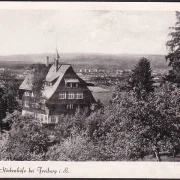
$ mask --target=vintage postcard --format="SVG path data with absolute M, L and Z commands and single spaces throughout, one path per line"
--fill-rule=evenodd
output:
M 0 9 L 0 154 L 0 177 L 40 177 L 91 178 L 95 177 L 104 178 L 180 178 L 180 51 L 180 3 L 114 3 L 42 2 L 0 2 Z

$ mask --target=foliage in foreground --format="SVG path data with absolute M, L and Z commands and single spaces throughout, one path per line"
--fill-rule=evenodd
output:
M 18 96 L 18 84 L 16 81 L 15 77 L 10 70 L 6 70 L 0 73 L 1 78 L 0 81 L 0 130 L 4 129 L 4 128 L 8 129 L 8 127 L 5 123 L 3 127 L 2 126 L 2 119 L 5 118 L 7 113 L 13 113 L 14 110 L 19 110 L 21 109 L 19 103 L 17 96 Z
M 53 130 L 43 127 L 35 120 L 27 117 L 23 117 L 17 112 L 8 115 L 5 121 L 11 124 L 11 130 L 3 134 L 0 144 L 0 160 L 43 160 L 76 161 L 88 161 L 86 160 L 107 161 L 138 160 L 146 157 L 144 156 L 155 154 L 158 161 L 161 161 L 159 154 L 160 151 L 168 151 L 174 154 L 179 150 L 179 146 L 180 138 L 179 134 L 180 128 L 180 123 L 178 115 L 179 109 L 180 94 L 176 86 L 168 83 L 164 85 L 153 93 L 149 93 L 148 99 L 144 100 L 137 99 L 133 91 L 123 92 L 115 91 L 111 104 L 103 111 L 100 110 L 91 114 L 90 116 L 87 116 L 85 111 L 77 110 L 76 114 L 72 117 L 62 115 L 61 122 L 53 128 Z M 50 136 L 54 137 L 53 144 L 50 140 Z
M 0 145 L 0 156 L 1 160 L 14 160 L 18 161 L 25 160 L 34 160 L 41 158 L 46 151 L 47 151 L 48 133 L 42 129 L 39 123 L 35 120 L 31 118 L 21 116 L 19 112 L 13 112 L 15 113 L 9 115 L 9 117 L 5 118 L 4 121 L 13 121 L 10 132 L 8 131 L 2 135 L 2 139 Z
M 179 87 L 180 85 L 180 45 L 179 41 L 180 37 L 180 12 L 176 11 L 176 21 L 175 25 L 169 28 L 170 30 L 169 37 L 171 38 L 167 41 L 166 45 L 169 52 L 167 56 L 166 57 L 166 61 L 168 61 L 168 65 L 172 68 L 169 71 L 168 75 L 166 75 L 165 80 L 175 83 L 177 83 Z

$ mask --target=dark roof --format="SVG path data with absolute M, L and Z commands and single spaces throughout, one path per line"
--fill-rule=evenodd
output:
M 42 93 L 45 98 L 48 99 L 53 95 L 62 79 L 65 73 L 70 66 L 71 65 L 60 65 L 58 70 L 56 73 L 55 68 L 55 67 L 56 66 L 52 65 L 46 77 L 46 81 L 52 82 L 53 80 L 57 79 L 57 80 L 53 85 L 49 87 L 45 87 L 45 88 Z M 29 74 L 24 80 L 20 86 L 19 89 L 28 90 L 32 90 L 32 79 L 33 75 L 31 74 Z
M 71 65 L 58 65 L 58 70 L 56 73 L 56 68 L 54 64 L 53 64 L 49 70 L 49 71 L 46 77 L 46 81 L 51 82 L 57 78 L 62 75 L 64 75 L 64 74 L 66 71 L 70 66 Z

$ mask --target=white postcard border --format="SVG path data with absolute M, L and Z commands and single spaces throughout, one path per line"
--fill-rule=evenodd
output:
M 0 178 L 20 178 L 24 177 L 29 178 L 54 178 L 94 178 L 145 178 L 180 178 L 180 163 L 174 162 L 49 162 L 51 161 L 44 162 L 20 161 L 22 162 L 8 161 L 0 161 Z M 17 9 L 26 10 L 70 10 L 113 10 L 136 11 L 175 11 L 180 10 L 180 3 L 152 3 L 118 2 L 93 2 L 89 3 L 85 2 L 0 2 L 0 9 L 13 10 Z M 42 167 L 44 169 L 48 169 L 48 168 L 56 170 L 68 168 L 69 173 L 41 173 L 41 175 L 37 169 L 38 167 Z M 19 172 L 22 167 L 26 172 L 24 173 L 4 172 L 4 168 L 7 168 L 7 170 L 16 170 L 19 166 Z M 29 168 L 34 169 L 34 173 L 29 173 Z

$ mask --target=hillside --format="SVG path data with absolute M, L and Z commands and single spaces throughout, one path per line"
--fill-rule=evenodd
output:
M 168 67 L 164 55 L 152 55 L 132 54 L 114 54 L 116 55 L 108 54 L 84 54 L 76 53 L 78 54 L 70 53 L 64 53 L 60 54 L 61 58 L 60 59 L 61 63 L 67 63 L 72 64 L 75 69 L 78 68 L 101 68 L 122 69 L 132 69 L 137 62 L 141 57 L 145 57 L 149 59 L 151 63 L 153 69 L 167 69 Z M 12 66 L 17 65 L 21 66 L 25 64 L 30 64 L 39 62 L 40 63 L 45 63 L 46 57 L 47 56 L 49 56 L 51 61 L 52 62 L 55 56 L 55 54 L 45 53 L 43 54 L 36 54 L 16 55 L 4 56 L 0 56 L 0 67 Z

